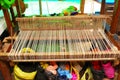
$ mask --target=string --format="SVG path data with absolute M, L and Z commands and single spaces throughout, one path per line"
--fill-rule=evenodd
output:
M 21 59 L 20 55 L 24 55 L 24 59 L 28 59 L 28 57 L 26 57 L 26 55 L 22 54 L 21 50 L 24 48 L 30 48 L 39 53 L 41 55 L 34 58 L 39 59 L 66 59 L 83 58 L 89 58 L 89 57 L 94 59 L 95 58 L 102 58 L 102 55 L 107 54 L 109 55 L 106 57 L 112 57 L 111 54 L 115 53 L 115 49 L 113 49 L 114 46 L 110 40 L 108 39 L 106 34 L 105 34 L 103 29 L 99 28 L 100 24 L 101 26 L 102 19 L 95 19 L 98 24 L 95 23 L 89 26 L 93 27 L 93 29 L 87 27 L 85 27 L 89 25 L 89 20 L 86 19 L 87 22 L 83 25 L 81 30 L 71 29 L 67 29 L 67 26 L 61 23 L 58 24 L 57 21 L 53 24 L 52 22 L 52 26 L 48 27 L 48 25 L 47 21 L 43 27 L 45 27 L 45 30 L 28 30 L 22 31 L 22 29 L 18 35 L 18 37 L 14 43 L 10 52 L 11 56 L 13 55 L 11 54 L 15 54 L 15 58 L 13 59 Z M 23 21 L 20 22 L 20 24 L 26 28 L 28 28 L 32 29 L 36 28 L 33 26 L 39 25 L 35 23 L 35 21 L 40 19 L 33 19 L 35 20 L 24 18 Z M 72 22 L 67 19 L 60 18 L 59 21 L 63 20 L 67 22 L 72 23 Z M 52 30 L 51 31 L 53 25 L 54 29 L 56 28 L 56 30 Z M 51 24 L 49 20 L 49 18 L 48 17 L 48 22 Z M 55 20 L 57 19 L 52 19 L 51 22 Z M 35 24 L 29 25 L 32 23 L 34 23 Z M 80 55 L 81 56 L 76 56 L 76 55 Z M 41 28 L 41 24 L 42 24 L 41 22 L 40 26 Z M 75 28 L 74 24 L 72 24 Z M 50 30 L 46 30 L 46 29 L 50 29 Z M 92 20 L 91 20 L 92 22 L 94 21 Z M 32 58 L 34 57 L 30 57 L 31 58 Z M 76 26 L 78 27 L 80 26 Z M 113 57 L 115 57 L 114 55 Z M 28 55 L 29 56 L 29 53 Z M 91 56 L 88 56 L 89 55 Z M 96 56 L 97 55 L 99 56 Z M 104 57 L 105 59 L 105 56 Z
M 46 0 L 46 2 L 48 14 L 50 14 L 49 11 L 48 0 Z
M 17 55 L 20 56 L 22 52 L 21 51 L 24 47 L 25 49 L 25 47 L 28 42 L 27 39 L 28 41 L 30 34 L 31 36 L 31 32 L 29 31 L 24 31 L 24 33 L 22 33 L 21 38 L 22 39 L 17 49 L 16 48 L 15 56 L 17 56 Z M 18 58 L 20 58 L 19 56 Z M 16 58 L 17 58 L 18 57 L 16 57 Z
M 84 34 L 83 36 L 82 31 L 78 31 L 78 35 L 79 41 L 80 44 L 79 44 L 81 48 L 81 51 L 80 51 L 83 56 L 81 57 L 85 58 L 85 53 L 84 46 L 86 45 L 83 45 L 84 38 Z
M 91 51 L 95 52 L 95 53 L 94 52 L 95 55 L 94 58 L 96 58 L 96 55 L 96 54 L 95 54 L 97 52 L 97 53 L 99 56 L 97 56 L 97 57 L 101 58 L 101 55 L 99 54 L 101 54 L 100 50 L 101 47 L 103 46 L 99 45 L 99 40 L 96 40 L 100 38 L 98 37 L 94 37 L 98 35 L 96 35 L 97 33 L 94 29 L 94 32 L 92 29 L 91 33 L 92 41 L 93 50 Z M 99 48 L 99 47 L 100 47 L 100 48 Z
M 109 47 L 105 49 L 107 49 L 107 53 L 110 54 L 110 50 L 111 51 L 115 54 L 113 55 L 111 56 L 113 57 L 117 56 L 115 55 L 116 52 L 114 48 L 112 47 L 115 46 L 111 43 L 113 42 L 111 42 L 107 39 L 106 34 L 102 31 L 99 30 L 100 34 L 101 35 L 102 35 L 105 40 L 104 43 L 105 44 L 108 44 L 105 46 Z M 105 42 L 106 42 L 107 43 L 105 43 Z M 109 55 L 109 56 L 110 56 L 111 55 Z
M 78 47 L 79 45 L 78 49 L 79 53 L 82 53 L 80 54 L 84 53 L 84 50 L 82 46 L 82 40 L 81 42 L 82 39 L 80 33 L 81 31 L 78 30 L 76 33 L 76 38 L 78 38 Z
M 91 38 L 89 34 L 90 34 L 91 30 L 90 31 L 86 30 L 85 32 L 86 40 L 88 43 L 87 47 L 89 44 L 89 49 L 92 49 Z M 89 55 L 92 56 L 90 55 L 95 53 L 93 52 L 92 54 L 92 52 L 88 50 L 86 51 L 89 51 Z M 93 59 L 93 56 L 92 57 Z
M 76 36 L 77 32 L 76 34 L 77 30 L 72 30 L 72 32 L 71 37 L 74 48 L 75 52 L 74 50 L 74 55 L 78 55 L 79 51 L 78 41 L 76 40 L 78 40 Z M 76 56 L 76 58 L 79 58 L 79 56 Z
M 20 31 L 17 38 L 16 39 L 16 40 L 13 45 L 9 54 L 10 56 L 9 58 L 12 59 L 12 57 L 11 56 L 14 55 L 17 48 L 21 41 L 21 36 L 19 36 L 23 34 L 22 33 L 24 32 Z
M 52 50 L 51 50 L 54 54 L 52 55 L 58 55 L 54 52 L 56 52 L 60 51 L 58 50 L 57 37 L 57 31 L 55 29 L 52 34 Z M 53 59 L 55 59 L 55 56 L 53 56 Z

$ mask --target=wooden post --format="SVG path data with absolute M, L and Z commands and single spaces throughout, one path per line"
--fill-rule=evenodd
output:
M 41 0 L 39 0 L 39 6 L 40 16 L 42 16 L 42 5 Z
M 102 0 L 101 8 L 100 13 L 101 14 L 105 14 L 105 10 L 106 0 Z
M 8 31 L 10 35 L 13 35 L 13 31 L 12 20 L 11 22 L 10 16 L 8 10 L 9 9 L 3 9 L 3 11 L 5 19 L 7 26 Z
M 10 7 L 10 11 L 12 18 L 12 23 L 13 21 L 15 25 L 16 24 L 15 15 L 12 7 Z
M 19 2 L 21 0 L 16 0 L 15 3 L 17 11 L 18 18 L 19 17 L 23 16 L 21 14 L 21 12 Z
M 115 5 L 114 12 L 112 19 L 110 30 L 110 31 L 112 34 L 116 33 L 118 23 L 120 22 L 118 21 L 120 17 L 120 0 L 117 0 Z
M 11 74 L 9 68 L 7 64 L 8 64 L 8 63 L 1 61 L 0 62 L 0 70 L 2 73 L 2 77 L 3 75 L 4 80 L 12 80 Z
M 118 66 L 118 71 L 117 80 L 120 80 L 120 60 Z
M 84 12 L 85 0 L 81 0 L 80 7 L 81 14 L 84 14 Z

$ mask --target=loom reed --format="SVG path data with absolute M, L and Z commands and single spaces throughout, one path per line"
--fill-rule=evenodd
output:
M 76 16 L 74 17 L 52 17 L 46 18 L 48 17 L 43 17 L 37 18 L 39 17 L 29 18 L 19 18 L 17 19 L 20 27 L 20 32 L 17 37 L 15 41 L 9 54 L 9 58 L 12 60 L 18 61 L 21 60 L 26 61 L 37 60 L 39 61 L 54 60 L 52 61 L 57 60 L 61 61 L 68 60 L 88 60 L 93 59 L 91 60 L 102 59 L 112 59 L 116 58 L 119 54 L 119 52 L 117 48 L 115 48 L 114 44 L 110 41 L 104 31 L 105 21 L 108 17 L 102 16 Z M 23 49 L 27 49 L 23 52 L 22 51 Z M 33 51 L 29 52 L 29 50 L 30 49 Z

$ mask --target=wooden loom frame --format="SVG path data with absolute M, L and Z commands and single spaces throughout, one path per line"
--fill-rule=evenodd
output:
M 114 34 L 115 33 L 116 23 L 118 23 L 117 19 L 118 19 L 119 13 L 120 12 L 120 6 L 117 8 L 117 10 L 114 16 L 113 16 L 113 21 L 112 21 L 112 24 L 111 24 L 112 26 L 111 26 L 111 30 L 110 31 L 111 31 L 111 33 L 108 32 L 108 36 L 109 36 L 109 38 L 113 41 L 114 44 L 120 49 L 120 48 L 118 44 L 113 38 L 111 34 L 112 33 Z M 8 80 L 9 79 L 9 80 L 13 80 L 11 78 L 9 72 L 8 66 L 6 66 L 6 63 L 3 63 L 7 61 L 8 62 L 7 53 L 0 53 L 1 58 L 0 59 L 1 59 L 1 61 L 0 64 L 5 65 L 4 68 L 7 69 L 5 71 L 3 71 L 3 76 L 4 76 L 5 80 Z M 10 20 L 7 19 L 9 17 L 8 12 L 6 10 L 4 12 L 6 13 L 4 14 L 6 18 L 6 21 L 9 21 L 7 22 L 8 23 L 8 25 L 11 25 L 11 23 Z M 84 4 L 81 6 L 81 10 L 82 10 L 81 13 L 84 13 Z M 101 10 L 103 10 L 101 11 L 102 13 L 104 13 L 104 9 L 101 8 Z M 120 5 L 120 0 L 118 0 L 119 4 L 118 5 Z M 84 3 L 84 0 L 82 0 L 83 1 L 82 3 Z M 8 75 L 5 75 L 5 74 L 8 74 Z M 105 1 L 105 0 L 102 1 Z M 7 16 L 8 15 L 8 17 Z M 4 72 L 6 72 L 4 73 Z M 119 78 L 118 79 L 119 80 Z M 17 1 L 17 0 L 16 0 Z M 105 4 L 105 3 L 104 3 Z M 19 10 L 18 10 L 19 11 Z M 102 11 L 103 11 L 103 12 Z M 116 15 L 117 14 L 117 15 Z M 9 23 L 10 23 L 10 24 Z M 10 32 L 10 31 L 9 31 Z M 8 69 L 8 70 L 7 70 Z

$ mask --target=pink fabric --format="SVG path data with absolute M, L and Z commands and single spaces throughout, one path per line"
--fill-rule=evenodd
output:
M 102 64 L 105 74 L 108 78 L 114 78 L 115 71 L 113 67 L 109 61 L 108 63 L 104 64 Z
M 72 79 L 70 80 L 77 80 L 77 75 L 74 73 L 72 73 Z

